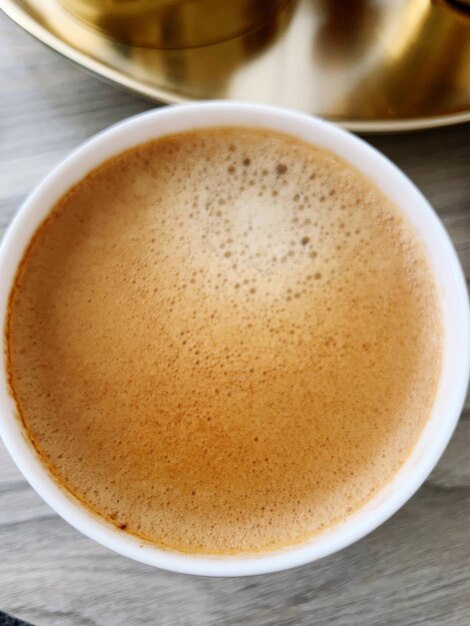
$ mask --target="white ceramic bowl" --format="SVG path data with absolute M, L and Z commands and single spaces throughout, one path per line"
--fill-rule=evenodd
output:
M 174 571 L 203 575 L 232 576 L 267 573 L 294 567 L 328 555 L 363 537 L 396 512 L 422 484 L 444 451 L 459 418 L 468 384 L 470 348 L 470 321 L 468 297 L 463 273 L 450 239 L 432 208 L 416 187 L 387 159 L 363 141 L 333 125 L 301 113 L 264 106 L 235 103 L 211 102 L 168 107 L 142 114 L 118 123 L 80 146 L 41 183 L 25 202 L 10 225 L 0 249 L 0 328 L 4 328 L 8 298 L 18 265 L 33 234 L 57 200 L 89 171 L 113 155 L 148 140 L 176 132 L 214 126 L 253 126 L 281 131 L 330 150 L 349 162 L 375 182 L 408 218 L 424 242 L 438 285 L 443 313 L 444 333 L 444 355 L 439 385 L 432 412 L 412 453 L 395 477 L 372 499 L 347 519 L 305 543 L 277 551 L 241 556 L 199 556 L 163 550 L 145 543 L 119 530 L 91 513 L 60 488 L 45 469 L 29 444 L 15 415 L 15 405 L 9 394 L 4 362 L 0 367 L 0 432 L 11 455 L 29 483 L 56 512 L 84 534 L 118 553 L 147 564 Z

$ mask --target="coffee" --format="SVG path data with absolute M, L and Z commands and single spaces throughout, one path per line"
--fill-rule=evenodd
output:
M 335 155 L 283 135 L 255 129 L 224 128 L 171 135 L 121 154 L 92 171 L 57 203 L 26 250 L 11 294 L 6 328 L 8 368 L 12 393 L 28 437 L 57 481 L 90 509 L 122 529 L 160 546 L 195 553 L 236 553 L 266 550 L 302 541 L 341 520 L 364 503 L 397 472 L 416 441 L 431 411 L 440 371 L 442 335 L 438 294 L 421 242 L 399 212 L 372 183 Z

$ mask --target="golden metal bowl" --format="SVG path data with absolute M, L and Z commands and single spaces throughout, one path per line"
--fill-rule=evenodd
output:
M 448 0 L 359 0 L 350 3 L 337 0 L 293 0 L 285 4 L 273 4 L 267 20 L 259 20 L 256 27 L 234 37 L 208 45 L 187 48 L 190 39 L 188 33 L 179 41 L 187 45 L 177 49 L 150 47 L 146 34 L 145 46 L 121 43 L 128 35 L 112 39 L 104 34 L 103 25 L 92 26 L 66 9 L 61 0 L 0 0 L 0 7 L 21 26 L 43 42 L 99 76 L 150 99 L 166 102 L 178 102 L 196 99 L 223 98 L 268 103 L 291 107 L 325 117 L 357 131 L 396 131 L 436 126 L 470 120 L 470 13 L 462 4 Z M 208 36 L 197 34 L 199 41 Z

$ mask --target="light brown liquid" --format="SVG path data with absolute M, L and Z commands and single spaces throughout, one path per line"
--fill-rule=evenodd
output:
M 192 552 L 221 553 L 257 551 L 302 541 L 341 519 L 364 502 L 395 473 L 409 453 L 429 415 L 439 377 L 442 339 L 438 296 L 422 246 L 398 212 L 370 182 L 334 155 L 271 132 L 227 128 L 176 135 L 143 145 L 101 165 L 64 196 L 34 238 L 24 258 L 11 297 L 7 333 L 11 386 L 26 432 L 58 481 L 90 508 L 122 528 L 162 546 Z

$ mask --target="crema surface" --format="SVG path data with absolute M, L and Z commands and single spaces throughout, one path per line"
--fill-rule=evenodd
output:
M 172 135 L 121 154 L 90 173 L 61 199 L 37 232 L 24 257 L 11 295 L 7 331 L 10 386 L 29 437 L 59 483 L 89 508 L 124 530 L 164 547 L 195 553 L 233 553 L 259 551 L 303 541 L 344 518 L 368 500 L 399 469 L 418 437 L 432 407 L 440 371 L 442 340 L 439 300 L 422 244 L 398 211 L 373 184 L 336 156 L 283 135 L 254 129 L 224 128 Z

